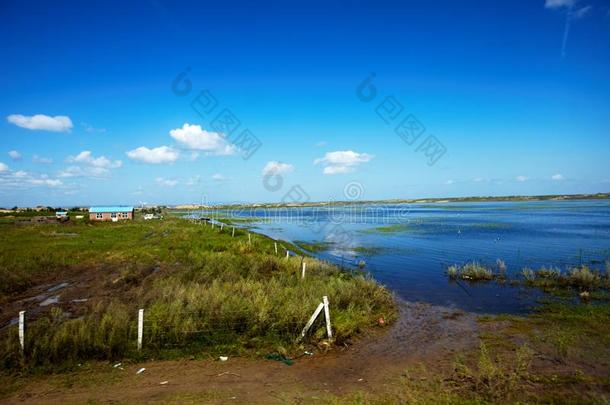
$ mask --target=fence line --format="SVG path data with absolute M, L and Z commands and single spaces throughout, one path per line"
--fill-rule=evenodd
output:
M 137 325 L 137 336 L 136 345 L 138 351 L 142 351 L 144 344 L 145 329 L 151 329 L 151 334 L 157 337 L 183 335 L 189 334 L 208 333 L 212 336 L 217 332 L 223 332 L 223 327 L 236 326 L 241 326 L 245 328 L 250 326 L 247 322 L 241 321 L 226 322 L 221 319 L 208 319 L 209 326 L 202 329 L 188 330 L 180 330 L 169 333 L 161 331 L 153 327 L 158 326 L 154 321 L 161 320 L 167 321 L 167 319 L 157 318 L 149 316 L 145 318 L 145 312 L 143 307 L 138 310 Z M 322 302 L 320 302 L 314 313 L 307 322 L 302 330 L 298 340 L 302 339 L 313 325 L 320 313 L 324 310 L 326 325 L 326 330 L 328 339 L 332 340 L 332 332 L 330 320 L 329 303 L 327 296 L 323 296 Z M 19 343 L 21 355 L 25 355 L 26 329 L 26 311 L 19 311 Z M 299 321 L 293 322 L 281 322 L 282 326 L 295 329 L 303 323 Z M 202 315 L 200 311 L 188 311 L 178 313 L 182 316 L 190 314 Z M 251 318 L 252 314 L 236 311 L 232 314 L 244 315 L 246 317 Z M 240 332 L 234 329 L 235 333 L 240 333 Z M 166 343 L 158 342 L 161 344 L 166 345 Z

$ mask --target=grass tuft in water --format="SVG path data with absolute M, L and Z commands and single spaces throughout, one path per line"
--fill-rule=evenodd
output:
M 453 265 L 448 267 L 446 271 L 447 275 L 452 279 L 459 279 L 471 281 L 488 281 L 494 279 L 493 271 L 489 268 L 476 262 L 470 262 L 461 266 L 457 265 Z

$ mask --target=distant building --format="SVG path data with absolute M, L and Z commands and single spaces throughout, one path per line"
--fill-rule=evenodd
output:
M 134 216 L 134 210 L 133 206 L 100 206 L 96 207 L 91 207 L 89 210 L 89 219 L 92 221 L 111 221 L 116 222 L 122 220 L 132 220 Z
M 58 211 L 55 213 L 55 217 L 58 219 L 66 218 L 68 215 L 69 214 L 65 211 Z

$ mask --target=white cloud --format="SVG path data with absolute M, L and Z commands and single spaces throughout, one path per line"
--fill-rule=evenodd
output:
M 52 188 L 65 188 L 64 182 L 56 178 L 51 178 L 46 174 L 29 173 L 21 170 L 15 171 L 10 170 L 7 165 L 0 163 L 0 189 L 27 189 L 33 187 L 40 187 L 40 186 Z
M 32 116 L 26 116 L 19 114 L 12 114 L 7 117 L 7 121 L 17 126 L 32 130 L 41 130 L 55 132 L 69 132 L 73 127 L 71 119 L 67 116 L 57 116 L 53 117 L 41 114 L 37 114 Z
M 204 151 L 216 155 L 230 155 L 236 152 L 235 146 L 228 143 L 223 136 L 216 132 L 209 132 L 205 130 L 199 125 L 192 125 L 185 123 L 182 128 L 178 128 L 170 130 L 170 135 L 179 143 L 188 149 Z
M 158 184 L 165 187 L 173 187 L 177 185 L 178 184 L 178 180 L 172 179 L 168 179 L 161 177 L 157 177 L 155 180 L 157 184 Z
M 32 160 L 34 163 L 45 164 L 51 164 L 53 163 L 53 159 L 45 157 L 37 156 L 39 155 L 34 155 L 32 159 Z
M 179 156 L 179 152 L 170 147 L 166 146 L 162 146 L 155 148 L 150 149 L 146 147 L 142 146 L 137 148 L 126 153 L 128 157 L 134 160 L 141 161 L 147 163 L 153 164 L 172 163 L 176 161 Z
M 521 175 L 516 177 L 516 180 L 520 182 L 524 182 L 528 180 L 528 177 Z
M 87 123 L 83 122 L 81 122 L 81 125 L 86 132 L 91 133 L 105 133 L 107 129 L 103 128 L 97 128 Z
M 222 182 L 220 181 L 225 181 L 228 179 L 225 176 L 220 173 L 216 173 L 212 175 L 212 179 L 215 181 Z
M 564 180 L 564 178 L 562 174 L 558 173 L 559 174 L 555 174 L 551 176 L 551 179 L 555 181 L 559 181 Z
M 575 4 L 575 0 L 546 0 L 545 3 L 545 7 L 551 9 L 555 9 L 565 7 L 571 7 Z
M 59 177 L 65 178 L 70 177 L 103 177 L 112 169 L 120 168 L 122 165 L 122 161 L 118 160 L 112 160 L 104 156 L 94 157 L 91 151 L 83 151 L 75 156 L 69 156 L 66 160 L 74 165 L 68 167 L 59 173 Z
M 70 166 L 65 169 L 61 171 L 58 173 L 58 177 L 64 178 L 75 177 L 85 177 L 86 175 L 85 170 L 78 166 Z
M 44 185 L 52 188 L 59 187 L 63 185 L 62 181 L 58 179 L 31 179 L 29 182 L 34 185 Z
M 372 160 L 374 156 L 364 153 L 360 153 L 349 150 L 347 151 L 335 151 L 326 153 L 324 157 L 315 160 L 313 164 L 324 164 L 324 168 L 323 173 L 331 175 L 333 174 L 348 173 L 354 171 L 357 166 L 363 163 L 366 163 Z
M 22 156 L 19 152 L 15 150 L 12 150 L 8 152 L 9 157 L 14 161 L 16 161 L 21 160 Z
M 82 163 L 91 166 L 99 168 L 108 169 L 120 168 L 122 165 L 122 161 L 118 160 L 113 161 L 104 156 L 94 157 L 90 151 L 82 151 L 76 156 L 67 158 L 69 162 Z
M 201 177 L 200 175 L 196 175 L 193 177 L 189 178 L 189 179 L 186 184 L 187 186 L 191 187 L 197 185 L 201 183 Z
M 445 183 L 445 185 L 450 185 L 454 184 L 454 180 L 450 179 L 451 180 L 447 180 Z
M 289 173 L 294 171 L 294 166 L 290 164 L 276 161 L 269 161 L 265 166 L 262 171 L 263 176 L 268 175 L 277 175 L 282 174 Z

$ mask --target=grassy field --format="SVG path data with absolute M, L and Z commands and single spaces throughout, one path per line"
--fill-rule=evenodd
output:
M 88 297 L 88 301 L 75 310 L 75 304 L 63 301 L 43 309 L 35 305 L 27 326 L 25 356 L 20 357 L 16 327 L 5 328 L 0 351 L 0 364 L 6 370 L 67 368 L 88 359 L 167 358 L 224 354 L 263 354 L 277 352 L 287 355 L 302 347 L 295 339 L 324 294 L 330 299 L 335 343 L 340 344 L 371 325 L 381 316 L 391 320 L 395 310 L 391 294 L 371 279 L 361 274 L 343 273 L 333 266 L 308 257 L 285 257 L 284 247 L 297 252 L 295 247 L 282 243 L 276 257 L 273 240 L 254 234 L 249 244 L 246 231 L 237 230 L 234 239 L 228 227 L 223 230 L 175 218 L 160 221 L 137 221 L 114 224 L 72 221 L 68 224 L 16 225 L 7 220 L 0 222 L 0 300 L 5 308 L 18 299 L 28 298 L 37 286 L 68 281 Z M 136 352 L 137 308 L 145 308 L 144 351 Z M 323 321 L 318 321 L 306 342 L 320 342 L 324 337 Z M 307 260 L 307 278 L 300 280 L 301 260 Z

